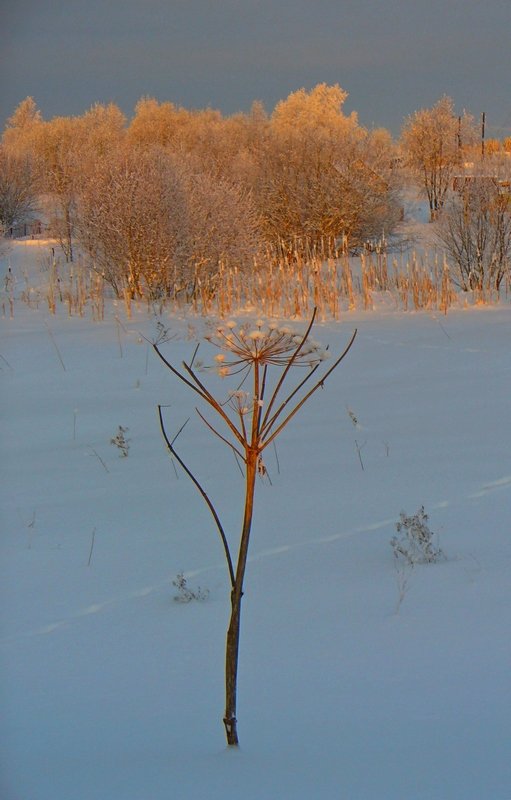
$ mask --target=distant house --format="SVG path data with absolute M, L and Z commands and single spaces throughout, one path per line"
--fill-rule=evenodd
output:
M 459 193 L 470 186 L 493 186 L 498 189 L 500 193 L 505 194 L 511 193 L 511 181 L 507 178 L 503 178 L 490 172 L 486 173 L 474 172 L 469 169 L 463 173 L 453 176 L 452 189 Z M 466 167 L 473 166 L 467 164 Z
M 48 225 L 39 219 L 32 219 L 34 220 L 29 220 L 10 227 L 6 232 L 6 237 L 14 239 L 22 238 L 26 237 L 35 238 L 45 233 L 48 229 Z

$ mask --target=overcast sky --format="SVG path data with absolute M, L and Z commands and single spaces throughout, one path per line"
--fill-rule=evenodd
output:
M 511 135 L 511 0 L 0 0 L 0 125 L 3 130 L 7 118 L 23 98 L 32 95 L 46 120 L 56 115 L 82 114 L 95 102 L 116 102 L 129 118 L 139 97 L 150 96 L 190 108 L 214 107 L 226 114 L 249 110 L 253 99 L 262 100 L 268 112 L 291 92 L 302 87 L 309 89 L 319 82 L 338 83 L 350 94 L 345 109 L 357 111 L 364 126 L 385 126 L 397 135 L 406 116 L 419 108 L 430 106 L 445 93 L 452 97 L 458 111 L 467 110 L 477 116 L 486 111 L 489 136 Z

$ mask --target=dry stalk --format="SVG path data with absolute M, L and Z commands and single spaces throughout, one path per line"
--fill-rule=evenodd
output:
M 223 720 L 228 745 L 237 746 L 239 742 L 236 717 L 238 661 L 243 588 L 253 516 L 256 478 L 267 474 L 262 457 L 263 452 L 279 435 L 308 400 L 326 381 L 350 350 L 356 335 L 355 331 L 343 353 L 318 377 L 320 369 L 329 352 L 312 341 L 310 335 L 316 315 L 316 309 L 303 335 L 297 335 L 288 329 L 271 326 L 265 330 L 261 321 L 257 322 L 252 330 L 229 323 L 207 338 L 219 351 L 215 359 L 217 372 L 223 377 L 233 376 L 237 388 L 229 393 L 227 400 L 222 402 L 214 396 L 198 373 L 194 365 L 196 350 L 189 364 L 183 361 L 181 369 L 176 368 L 162 353 L 161 346 L 169 337 L 162 335 L 152 343 L 155 352 L 172 373 L 194 392 L 222 425 L 224 432 L 209 421 L 198 408 L 198 414 L 209 430 L 233 451 L 245 474 L 245 489 L 243 519 L 236 561 L 232 556 L 229 543 L 213 503 L 193 473 L 176 451 L 175 443 L 184 425 L 172 439 L 167 435 L 161 405 L 158 409 L 161 431 L 169 451 L 193 482 L 206 503 L 213 517 L 222 542 L 228 568 L 231 588 L 231 611 L 226 644 L 225 675 L 226 706 Z M 299 366 L 307 368 L 305 376 L 291 391 L 283 389 L 291 369 Z M 277 374 L 272 383 L 269 376 L 276 370 Z

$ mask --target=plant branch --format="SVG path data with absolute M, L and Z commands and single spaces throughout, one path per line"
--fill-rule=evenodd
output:
M 208 399 L 200 390 L 171 364 L 163 355 L 156 344 L 152 343 L 153 348 L 159 357 L 166 366 L 183 382 L 190 387 L 193 391 L 206 400 Z
M 286 378 L 288 373 L 293 365 L 310 333 L 316 316 L 317 308 L 314 308 L 312 316 L 304 335 L 303 336 L 301 341 L 294 352 L 292 356 L 289 360 L 276 386 L 262 422 L 262 428 L 264 428 L 268 419 L 274 402 Z
M 219 413 L 240 443 L 243 444 L 243 438 L 228 416 L 223 410 L 221 406 L 199 379 L 191 367 L 183 361 L 183 366 L 192 379 L 191 381 L 171 364 L 163 355 L 156 344 L 152 342 L 152 347 L 166 366 L 184 383 L 188 386 Z
M 286 406 L 291 400 L 310 379 L 319 368 L 320 364 L 318 362 L 305 377 L 288 396 L 273 415 L 261 428 L 261 435 L 267 435 Z
M 225 422 L 236 438 L 241 444 L 245 444 L 242 436 L 232 421 L 226 413 L 219 402 L 214 397 L 199 379 L 193 370 L 187 364 L 183 362 L 183 365 L 185 369 L 189 374 L 197 386 L 194 386 L 188 381 L 178 372 L 175 369 L 174 372 L 194 388 L 194 389 L 211 407 L 215 409 Z
M 326 380 L 348 353 L 354 341 L 357 334 L 357 330 L 356 328 L 345 350 L 318 382 L 312 387 L 276 429 L 268 438 L 263 441 L 261 451 L 277 437 L 282 430 L 311 396 L 316 392 L 318 388 L 322 387 Z
M 158 404 L 158 411 L 161 431 L 164 439 L 170 452 L 175 458 L 192 481 L 205 501 L 213 517 L 222 541 L 227 562 L 230 577 L 231 587 L 234 588 L 235 582 L 235 576 L 229 547 L 225 533 L 215 508 L 209 497 L 197 479 L 181 458 L 175 449 L 173 443 L 174 442 L 186 423 L 182 426 L 172 441 L 169 438 L 166 431 L 162 411 L 162 406 Z
M 245 458 L 243 455 L 228 439 L 221 435 L 207 419 L 203 415 L 197 407 L 196 412 L 207 427 L 219 438 L 227 445 L 245 462 Z

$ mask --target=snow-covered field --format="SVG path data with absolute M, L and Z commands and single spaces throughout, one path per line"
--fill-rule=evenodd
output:
M 240 526 L 243 481 L 232 454 L 194 415 L 195 398 L 161 364 L 140 335 L 151 336 L 156 324 L 141 310 L 127 321 L 121 307 L 108 306 L 104 322 L 68 317 L 64 307 L 54 316 L 16 301 L 14 318 L 0 318 L 1 442 L 1 800 L 215 800 L 233 795 L 244 800 L 509 800 L 511 796 L 511 306 L 451 311 L 447 317 L 425 313 L 348 313 L 340 323 L 318 323 L 314 336 L 340 353 L 356 325 L 360 331 L 349 356 L 282 435 L 267 461 L 271 482 L 259 482 L 243 613 L 239 687 L 240 751 L 226 750 L 222 725 L 224 641 L 229 609 L 229 584 L 221 544 L 207 509 L 184 473 L 175 471 L 157 426 L 156 404 L 164 403 L 170 433 L 192 416 L 179 439 L 179 449 L 217 504 L 233 541 Z M 390 543 L 400 511 L 414 513 L 423 504 L 447 558 L 437 564 L 415 566 L 401 595 Z M 163 319 L 175 337 L 164 348 L 174 364 L 190 357 L 206 322 L 196 318 Z M 22 289 L 22 269 L 35 270 L 45 248 L 21 243 L 1 260 L 2 278 L 9 261 Z M 182 571 L 190 587 L 210 592 L 204 602 L 176 603 L 173 579 Z M 129 455 L 125 459 L 110 441 L 120 425 L 128 429 Z M 210 381 L 225 392 L 219 377 Z

